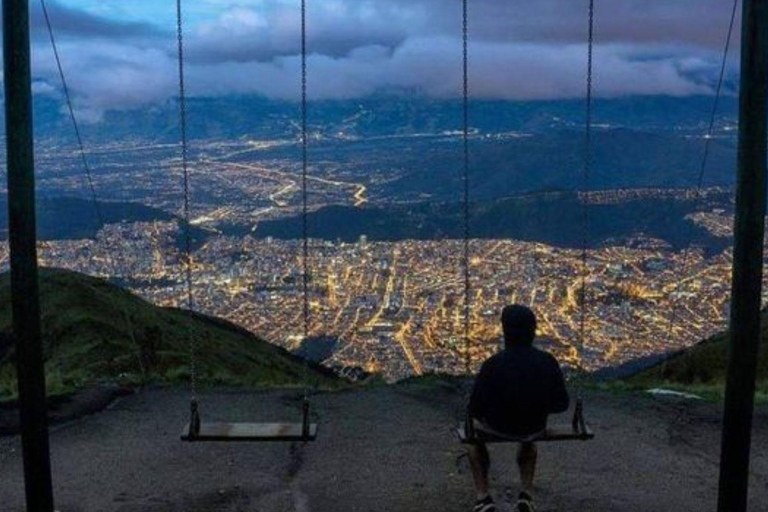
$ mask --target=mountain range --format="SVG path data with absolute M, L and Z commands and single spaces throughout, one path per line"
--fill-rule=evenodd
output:
M 379 94 L 360 99 L 311 101 L 308 106 L 308 127 L 313 135 L 323 137 L 366 138 L 399 135 L 434 134 L 459 131 L 462 126 L 462 105 L 460 100 L 436 99 L 412 93 Z M 273 100 L 258 96 L 226 96 L 222 97 L 195 97 L 187 99 L 188 135 L 193 139 L 228 139 L 244 137 L 271 139 L 298 136 L 300 105 L 296 102 Z M 708 96 L 677 97 L 659 96 L 633 96 L 595 100 L 593 107 L 595 127 L 620 127 L 636 131 L 705 133 L 715 98 Z M 586 105 L 584 99 L 543 101 L 510 101 L 471 99 L 468 121 L 472 130 L 482 134 L 514 132 L 540 133 L 564 129 L 580 129 L 584 126 Z M 172 141 L 178 140 L 178 102 L 174 100 L 140 108 L 106 111 L 98 122 L 81 123 L 85 137 L 95 141 L 118 140 L 122 137 Z M 72 132 L 62 97 L 48 95 L 35 95 L 35 119 L 37 135 L 41 137 L 62 137 Z M 734 124 L 737 112 L 737 99 L 731 95 L 720 98 L 715 127 L 720 129 Z

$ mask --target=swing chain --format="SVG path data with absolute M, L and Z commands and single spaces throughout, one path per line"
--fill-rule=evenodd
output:
M 308 130 L 307 126 L 308 112 L 307 89 L 307 5 L 306 0 L 301 0 L 301 140 L 302 162 L 302 277 L 303 342 L 307 344 L 309 338 L 310 330 L 309 282 L 309 256 L 308 223 Z M 308 436 L 308 406 L 309 389 L 307 364 L 306 361 L 302 370 L 305 381 L 303 401 L 304 401 L 304 412 L 303 425 L 306 429 L 303 435 Z
M 581 259 L 582 272 L 580 290 L 579 347 L 579 370 L 583 372 L 583 364 L 582 360 L 586 334 L 587 300 L 587 276 L 589 272 L 588 265 L 588 245 L 590 228 L 589 223 L 589 206 L 587 197 L 592 170 L 592 135 L 593 113 L 593 65 L 595 9 L 594 0 L 589 0 L 588 48 L 587 61 L 585 121 L 583 182 L 582 189 L 582 236 Z
M 189 435 L 190 439 L 194 440 L 194 438 L 198 437 L 200 432 L 200 426 L 201 422 L 199 413 L 199 409 L 197 400 L 193 398 L 190 403 L 190 418 Z
M 727 63 L 738 10 L 739 0 L 734 0 L 730 17 L 730 21 L 724 46 L 716 90 L 704 143 L 702 158 L 699 169 L 694 196 L 694 204 L 691 211 L 695 212 L 699 210 L 704 197 L 703 191 L 704 181 L 718 109 L 724 85 Z M 670 347 L 680 306 L 680 299 L 673 301 L 672 308 L 668 321 L 665 346 Z M 681 267 L 681 275 L 684 279 L 690 269 L 691 243 L 689 239 L 683 254 L 683 261 Z M 662 361 L 662 375 L 666 373 L 668 357 Z M 675 288 L 676 292 L 680 287 L 682 282 L 678 282 Z
M 463 266 L 464 304 L 464 316 L 465 360 L 465 374 L 470 375 L 472 359 L 471 353 L 470 326 L 471 300 L 471 288 L 469 263 L 470 253 L 470 207 L 469 203 L 470 197 L 469 179 L 470 163 L 469 138 L 469 25 L 468 0 L 462 0 L 462 35 L 463 57 L 463 94 L 462 99 L 463 121 L 462 131 L 463 143 L 463 255 L 462 262 Z
M 87 182 L 96 213 L 97 219 L 100 226 L 105 226 L 106 224 L 99 202 L 88 159 L 85 151 L 84 144 L 79 125 L 75 114 L 70 91 L 63 69 L 54 32 L 47 5 L 45 0 L 41 0 L 41 6 L 48 32 L 64 95 L 67 108 L 71 121 L 78 146 L 81 162 L 86 175 Z
M 106 226 L 106 220 L 100 204 L 90 164 L 85 150 L 85 146 L 77 117 L 74 108 L 71 93 L 60 56 L 57 41 L 47 5 L 45 0 L 40 0 L 42 10 L 51 46 L 65 99 L 67 109 L 76 139 L 78 150 L 98 223 L 99 230 Z M 138 353 L 141 350 L 136 342 L 134 323 L 126 307 L 117 304 L 114 298 L 110 295 L 108 300 L 113 309 L 121 314 L 122 318 L 128 330 L 129 335 Z M 115 257 L 107 257 L 107 279 L 110 274 L 116 278 L 120 273 Z M 142 377 L 142 382 L 146 377 L 146 368 L 139 354 L 138 364 Z M 107 245 L 106 250 L 108 255 L 111 251 Z
M 186 294 L 187 307 L 189 311 L 194 311 L 192 272 L 191 237 L 190 226 L 190 185 L 188 159 L 187 116 L 184 65 L 185 61 L 184 54 L 183 21 L 182 0 L 176 0 L 177 18 L 178 77 L 180 128 L 183 183 L 183 216 L 184 254 Z M 193 417 L 197 414 L 196 394 L 197 388 L 196 350 L 195 337 L 191 331 L 191 327 L 188 327 L 190 362 L 191 407 Z

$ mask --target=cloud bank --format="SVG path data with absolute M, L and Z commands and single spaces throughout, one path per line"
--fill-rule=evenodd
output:
M 461 91 L 461 4 L 460 0 L 314 0 L 308 7 L 309 94 L 312 99 L 363 97 L 380 91 L 403 88 L 436 97 L 457 97 Z M 733 4 L 722 0 L 612 0 L 596 3 L 595 92 L 597 96 L 711 94 Z M 519 100 L 575 98 L 584 95 L 586 62 L 587 0 L 474 0 L 470 2 L 470 72 L 472 97 Z M 236 3 L 201 0 L 197 7 L 206 11 L 186 27 L 187 86 L 191 95 L 260 94 L 279 99 L 297 99 L 299 94 L 300 13 L 298 0 L 242 0 Z M 65 69 L 78 110 L 95 120 L 105 109 L 128 108 L 164 101 L 176 95 L 175 26 L 160 26 L 150 16 L 146 21 L 124 20 L 49 0 L 49 8 Z M 42 16 L 38 7 L 33 11 L 34 69 L 37 88 L 45 94 L 55 94 L 60 87 Z M 728 70 L 734 74 L 738 59 L 734 52 Z M 173 19 L 170 12 L 157 19 Z

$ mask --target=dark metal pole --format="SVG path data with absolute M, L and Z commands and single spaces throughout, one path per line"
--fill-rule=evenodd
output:
M 766 207 L 766 177 L 767 139 L 766 122 L 768 83 L 768 0 L 744 0 L 743 5 L 738 163 L 738 182 L 736 206 L 728 371 L 726 389 L 723 426 L 718 508 L 718 512 L 746 512 L 747 506 L 751 436 L 753 415 L 757 356 L 759 351 L 764 231 Z
M 16 343 L 20 412 L 27 510 L 31 512 L 53 512 L 53 497 L 50 463 L 46 395 L 40 324 L 36 236 L 34 167 L 31 77 L 29 19 L 28 0 L 3 0 L 4 75 L 7 151 L 9 223 L 13 331 Z

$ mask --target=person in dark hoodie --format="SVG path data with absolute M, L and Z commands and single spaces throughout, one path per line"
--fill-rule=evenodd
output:
M 546 428 L 548 415 L 565 411 L 570 404 L 561 367 L 553 355 L 533 347 L 537 324 L 535 315 L 527 306 L 511 305 L 503 309 L 501 319 L 506 348 L 484 362 L 476 379 L 469 405 L 469 412 L 479 439 L 467 448 L 477 495 L 474 512 L 496 512 L 496 506 L 488 491 L 488 475 L 490 459 L 486 444 L 481 440 L 484 432 L 519 438 L 531 438 L 530 442 L 521 442 L 517 457 L 522 487 L 516 506 L 517 512 L 534 512 L 532 492 L 538 450 L 532 440 Z

